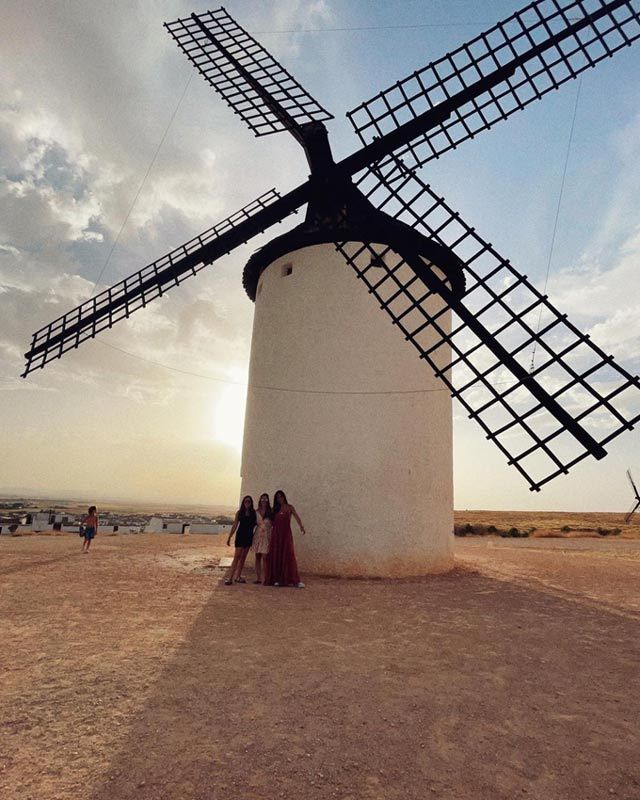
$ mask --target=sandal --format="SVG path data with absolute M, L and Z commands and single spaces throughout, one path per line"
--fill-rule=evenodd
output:
M 236 583 L 242 583 L 242 584 L 246 583 L 246 580 L 244 578 L 240 577 L 235 580 Z
M 230 580 L 224 580 L 224 585 L 228 586 L 231 585 L 232 585 L 232 581 Z

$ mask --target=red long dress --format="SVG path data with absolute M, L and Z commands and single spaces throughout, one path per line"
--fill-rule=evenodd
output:
M 266 557 L 266 564 L 264 585 L 273 585 L 277 582 L 280 586 L 297 585 L 300 581 L 294 549 L 291 527 L 291 511 L 280 510 L 274 517 L 269 552 Z

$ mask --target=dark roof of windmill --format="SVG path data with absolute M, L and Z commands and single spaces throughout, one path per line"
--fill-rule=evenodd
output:
M 380 239 L 380 232 L 373 223 L 369 225 L 365 224 L 343 228 L 338 231 L 333 228 L 310 228 L 304 221 L 302 224 L 269 242 L 250 257 L 243 271 L 243 285 L 250 299 L 255 301 L 259 279 L 263 271 L 278 258 L 292 252 L 314 245 L 348 241 L 385 244 Z M 402 230 L 415 247 L 417 238 L 421 246 L 417 248 L 421 254 L 428 257 L 452 278 L 460 295 L 464 292 L 464 277 L 462 262 L 450 251 L 432 240 L 428 239 L 398 220 L 389 220 L 390 223 Z M 439 257 L 434 258 L 434 250 Z

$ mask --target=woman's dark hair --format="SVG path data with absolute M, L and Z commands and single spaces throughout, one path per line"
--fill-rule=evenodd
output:
M 96 506 L 90 506 L 88 509 L 88 514 L 90 515 L 96 511 Z
M 274 496 L 274 500 L 273 511 L 274 515 L 277 514 L 280 509 L 282 504 L 280 500 L 278 500 L 278 496 L 281 495 L 283 499 L 284 504 L 288 506 L 288 502 L 284 491 L 280 489 L 275 492 Z
M 242 500 L 240 506 L 236 515 L 236 518 L 239 519 L 245 516 L 252 518 L 253 522 L 256 523 L 256 513 L 253 502 L 253 498 L 247 494 Z M 248 513 L 245 511 L 244 504 L 246 499 L 249 499 L 251 503 Z
M 266 510 L 263 516 L 264 519 L 268 519 L 273 520 L 273 511 L 270 502 L 268 493 L 263 493 L 260 497 L 258 505 L 259 510 L 263 497 L 267 498 L 266 499 Z

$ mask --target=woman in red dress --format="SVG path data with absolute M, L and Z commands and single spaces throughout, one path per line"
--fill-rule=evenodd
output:
M 291 516 L 295 518 L 304 536 L 305 529 L 294 507 L 288 503 L 285 494 L 281 489 L 274 494 L 273 523 L 269 552 L 266 557 L 264 585 L 281 586 L 288 586 L 292 585 L 298 588 L 304 588 L 305 584 L 300 581 L 294 549 L 293 538 L 291 528 Z

